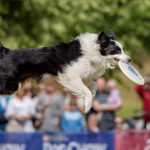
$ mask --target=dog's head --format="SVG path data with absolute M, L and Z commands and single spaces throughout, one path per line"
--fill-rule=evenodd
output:
M 100 51 L 101 55 L 109 59 L 109 60 L 112 66 L 113 65 L 117 65 L 119 61 L 120 60 L 125 63 L 130 63 L 131 59 L 131 58 L 124 53 L 123 48 L 123 47 L 119 42 L 115 41 L 115 35 L 113 31 L 112 30 L 108 30 L 110 31 L 110 35 L 108 35 L 103 31 L 98 34 L 98 39 L 97 41 L 99 45 L 100 43 Z

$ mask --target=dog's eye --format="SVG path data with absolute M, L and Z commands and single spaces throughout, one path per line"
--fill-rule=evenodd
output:
M 121 50 L 117 49 L 119 50 L 115 51 L 119 54 L 121 53 Z

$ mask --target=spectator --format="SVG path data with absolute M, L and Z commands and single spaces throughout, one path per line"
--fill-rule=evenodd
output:
M 96 95 L 93 101 L 93 108 L 91 109 L 91 113 L 97 113 L 98 124 L 100 125 L 101 119 L 102 121 L 103 111 L 100 109 L 103 105 L 101 104 L 105 104 L 104 105 L 107 104 L 107 102 L 108 94 L 109 94 L 106 90 L 105 92 L 106 84 L 106 80 L 102 77 L 96 80 L 97 84 L 97 90 Z
M 63 131 L 73 131 L 71 132 L 83 131 L 83 116 L 81 112 L 77 109 L 77 102 L 76 104 L 77 97 L 72 95 L 70 106 L 68 111 L 67 109 L 66 113 L 65 111 L 64 113 L 61 120 L 61 126 Z
M 45 107 L 44 104 L 47 99 L 46 87 L 43 85 L 38 85 L 37 88 L 37 94 L 34 98 L 34 103 L 36 110 L 36 114 L 34 120 L 34 127 L 37 129 L 39 129 L 41 124 L 42 119 Z
M 88 130 L 92 132 L 97 133 L 100 131 L 98 127 L 98 121 L 95 113 L 93 113 L 89 115 L 88 120 Z
M 70 106 L 70 104 L 72 95 L 65 87 L 64 92 L 65 96 L 65 100 L 64 111 L 69 110 Z M 79 111 L 84 114 L 84 99 L 82 98 L 77 98 L 77 100 L 76 100 Z
M 60 131 L 60 119 L 63 112 L 64 104 L 64 97 L 58 93 L 56 93 L 55 89 L 52 87 L 48 87 L 46 90 L 47 93 L 47 97 L 45 101 L 44 102 L 44 109 L 43 114 L 42 123 L 39 130 L 44 131 Z
M 34 97 L 34 101 L 36 108 L 37 113 L 38 113 L 40 116 L 43 111 L 44 109 L 44 104 L 47 99 L 46 87 L 43 86 L 45 85 L 38 85 L 38 92 L 37 96 Z
M 4 113 L 5 115 L 5 111 L 7 106 L 10 99 L 10 97 L 4 96 L 0 96 L 0 130 L 4 130 L 5 128 L 6 122 L 7 124 L 7 118 L 6 120 Z
M 110 79 L 109 81 L 108 79 L 107 86 L 108 87 L 110 92 L 108 96 L 107 103 L 110 105 L 115 107 L 113 108 L 117 108 L 121 107 L 122 103 L 122 101 L 120 97 L 120 93 L 118 89 L 117 88 L 117 84 L 116 80 L 112 79 Z
M 109 92 L 105 91 L 106 82 L 104 78 L 102 77 L 98 79 L 97 78 L 97 82 L 96 80 L 98 86 L 96 87 L 98 88 L 94 99 L 93 102 L 93 106 L 86 116 L 88 121 L 88 116 L 92 113 L 96 113 L 97 115 L 98 120 L 100 121 L 102 117 L 102 111 L 97 111 L 97 107 L 94 106 L 98 103 L 98 105 L 100 101 L 101 104 L 106 104 L 107 99 L 108 95 L 108 93 Z
M 71 98 L 72 96 L 70 92 L 68 92 L 70 91 L 66 89 L 66 88 L 63 89 L 65 97 L 64 102 L 64 111 L 69 110 Z
M 112 87 L 110 87 L 110 94 L 105 91 L 106 82 L 104 78 L 100 77 L 102 78 L 97 79 L 98 90 L 95 98 L 93 102 L 93 109 L 97 111 L 98 112 L 97 114 L 99 121 L 100 130 L 110 130 L 114 129 L 115 126 L 114 125 L 115 112 L 121 105 L 121 100 L 119 96 L 119 93 L 117 93 L 118 97 L 116 96 L 115 98 L 114 95 L 115 95 L 113 89 L 116 89 L 116 86 Z M 116 84 L 111 84 L 114 85 Z
M 26 91 L 26 96 L 30 97 L 31 99 L 33 97 L 33 93 L 32 90 L 33 86 L 32 82 L 27 82 L 24 87 L 24 88 Z
M 18 131 L 33 132 L 34 130 L 33 125 L 31 119 L 34 115 L 35 114 L 35 110 L 33 102 L 30 98 L 25 96 L 25 90 L 24 88 L 17 92 L 16 96 L 9 101 L 8 106 L 6 110 L 6 116 L 9 120 L 9 122 L 6 127 L 6 131 Z
M 150 122 L 150 76 L 146 76 L 145 79 L 145 84 L 143 86 L 139 85 L 136 86 L 136 90 L 137 92 L 140 96 L 142 100 L 143 105 L 143 109 L 145 113 L 144 114 L 142 117 L 145 121 L 145 125 L 148 123 L 146 122 Z
M 123 119 L 121 116 L 116 116 L 114 120 L 115 125 L 115 129 L 123 129 L 124 120 Z

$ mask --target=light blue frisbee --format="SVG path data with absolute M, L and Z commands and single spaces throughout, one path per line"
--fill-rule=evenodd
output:
M 145 82 L 143 78 L 140 74 L 134 67 L 129 64 L 124 63 L 121 61 L 119 61 L 119 66 L 121 70 L 129 79 L 135 83 L 140 85 L 144 85 Z

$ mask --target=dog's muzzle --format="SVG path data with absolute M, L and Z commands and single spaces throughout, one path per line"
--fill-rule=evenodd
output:
M 131 62 L 131 58 L 129 57 L 127 61 L 128 61 L 129 64 Z

